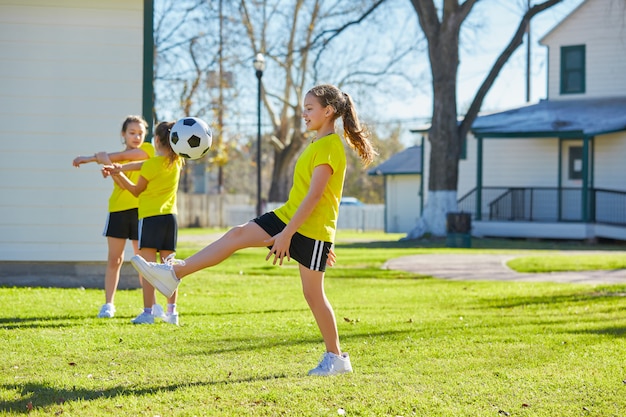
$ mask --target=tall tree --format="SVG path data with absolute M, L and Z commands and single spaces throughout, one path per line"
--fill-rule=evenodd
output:
M 503 67 L 516 49 L 522 44 L 525 31 L 533 17 L 539 13 L 561 2 L 563 0 L 548 0 L 530 7 L 523 16 L 515 33 L 509 43 L 498 57 L 476 94 L 461 123 L 458 122 L 457 105 L 457 77 L 459 62 L 459 36 L 462 26 L 478 0 L 467 0 L 461 3 L 457 0 L 443 0 L 442 9 L 436 7 L 442 1 L 428 0 L 411 0 L 428 43 L 428 51 L 432 78 L 433 106 L 431 127 L 428 137 L 431 146 L 428 196 L 422 216 L 413 230 L 409 232 L 407 238 L 417 238 L 428 232 L 440 236 L 445 234 L 446 213 L 457 211 L 457 192 L 459 163 L 463 142 L 478 114 L 486 95 Z

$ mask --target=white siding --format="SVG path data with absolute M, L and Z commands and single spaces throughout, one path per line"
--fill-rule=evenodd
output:
M 587 0 L 551 32 L 542 39 L 541 43 L 548 46 L 548 99 L 552 100 L 565 99 L 622 96 L 626 95 L 626 22 L 626 2 L 622 0 Z M 585 45 L 586 51 L 586 92 L 582 94 L 560 94 L 560 58 L 561 46 Z
M 458 197 L 459 199 L 476 187 L 476 177 L 477 155 L 477 142 L 474 136 L 470 134 L 467 134 L 466 159 L 460 160 L 459 167 L 458 190 Z M 426 180 L 424 184 L 428 184 Z
M 0 0 L 0 80 L 0 135 L 5 138 L 0 162 L 0 260 L 71 261 L 106 260 L 106 241 L 102 235 L 112 183 L 101 178 L 97 165 L 89 164 L 77 169 L 70 164 L 76 155 L 93 153 L 100 150 L 113 151 L 121 150 L 120 135 L 121 123 L 127 114 L 141 114 L 142 95 L 143 25 L 143 2 L 139 0 L 69 0 L 63 1 L 41 0 Z
M 483 139 L 483 186 L 492 187 L 557 187 L 558 145 L 558 140 L 550 138 L 530 139 L 498 139 Z M 460 161 L 458 194 L 461 197 L 476 187 L 477 141 L 473 136 L 469 136 L 467 158 Z
M 420 175 L 388 175 L 385 180 L 386 186 L 385 206 L 386 210 L 385 231 L 388 233 L 408 233 L 416 224 L 421 215 L 420 206 Z
M 621 132 L 612 134 L 599 136 L 595 137 L 595 154 L 594 181 L 594 188 L 600 188 L 621 191 L 626 191 L 626 165 L 624 161 L 626 161 L 626 132 Z

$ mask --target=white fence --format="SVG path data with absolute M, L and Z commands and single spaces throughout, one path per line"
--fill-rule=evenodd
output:
M 212 195 L 179 193 L 177 197 L 178 201 L 178 227 L 229 227 L 245 223 L 256 216 L 256 205 L 249 203 L 249 197 L 244 195 Z M 361 206 L 341 206 L 338 221 L 338 228 L 363 231 L 374 230 L 384 230 L 384 205 L 365 205 Z M 265 209 L 270 211 L 283 203 L 268 203 Z
M 385 213 L 383 204 L 377 204 L 379 205 L 341 206 L 340 205 L 337 229 L 348 229 L 362 231 L 381 230 L 381 231 L 385 229 L 384 218 Z

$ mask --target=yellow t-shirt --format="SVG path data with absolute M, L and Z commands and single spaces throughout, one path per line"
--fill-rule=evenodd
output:
M 308 193 L 314 168 L 320 165 L 326 164 L 330 166 L 333 172 L 320 200 L 310 215 L 298 230 L 299 233 L 312 239 L 330 242 L 334 242 L 339 208 L 339 204 L 342 193 L 346 169 L 346 159 L 345 152 L 341 138 L 336 133 L 321 138 L 309 144 L 297 160 L 294 171 L 293 184 L 286 203 L 274 211 L 283 222 L 288 223 L 295 213 L 303 200 Z
M 115 212 L 138 208 L 138 198 L 134 196 L 128 191 L 120 187 L 113 181 L 114 187 L 112 193 L 109 199 L 109 212 Z M 148 158 L 154 157 L 155 151 L 154 146 L 150 143 L 144 142 L 139 148 L 148 154 Z M 135 184 L 139 177 L 139 170 L 126 172 L 127 177 Z M 122 163 L 133 162 L 129 160 L 119 162 Z
M 140 176 L 144 177 L 148 182 L 146 189 L 139 196 L 139 204 L 138 215 L 139 219 L 160 215 L 177 213 L 176 200 L 178 185 L 182 163 L 180 158 L 170 164 L 169 158 L 162 156 L 156 156 L 149 159 L 144 162 L 140 171 Z

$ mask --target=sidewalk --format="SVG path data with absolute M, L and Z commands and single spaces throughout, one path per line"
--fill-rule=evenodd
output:
M 510 281 L 543 282 L 575 283 L 586 284 L 626 284 L 626 270 L 565 272 L 543 273 L 517 273 L 506 266 L 507 261 L 522 256 L 529 256 L 520 254 L 495 255 L 487 254 L 470 255 L 464 254 L 442 254 L 440 255 L 414 255 L 391 259 L 384 264 L 383 268 L 393 270 L 400 270 L 433 277 L 454 280 L 487 280 Z M 559 255 L 575 256 L 582 254 L 591 254 L 604 252 L 588 252 L 575 252 L 559 253 Z
M 383 269 L 398 270 L 439 278 L 453 280 L 488 280 L 511 281 L 574 283 L 587 284 L 626 284 L 626 269 L 616 270 L 543 273 L 519 273 L 507 267 L 506 263 L 511 259 L 531 255 L 524 253 L 516 254 L 451 254 L 429 255 L 413 255 L 388 260 L 382 267 Z M 219 238 L 221 234 L 186 236 L 185 240 L 208 244 Z M 554 253 L 560 255 L 571 256 L 609 253 L 614 254 L 616 252 L 594 251 L 564 251 Z

